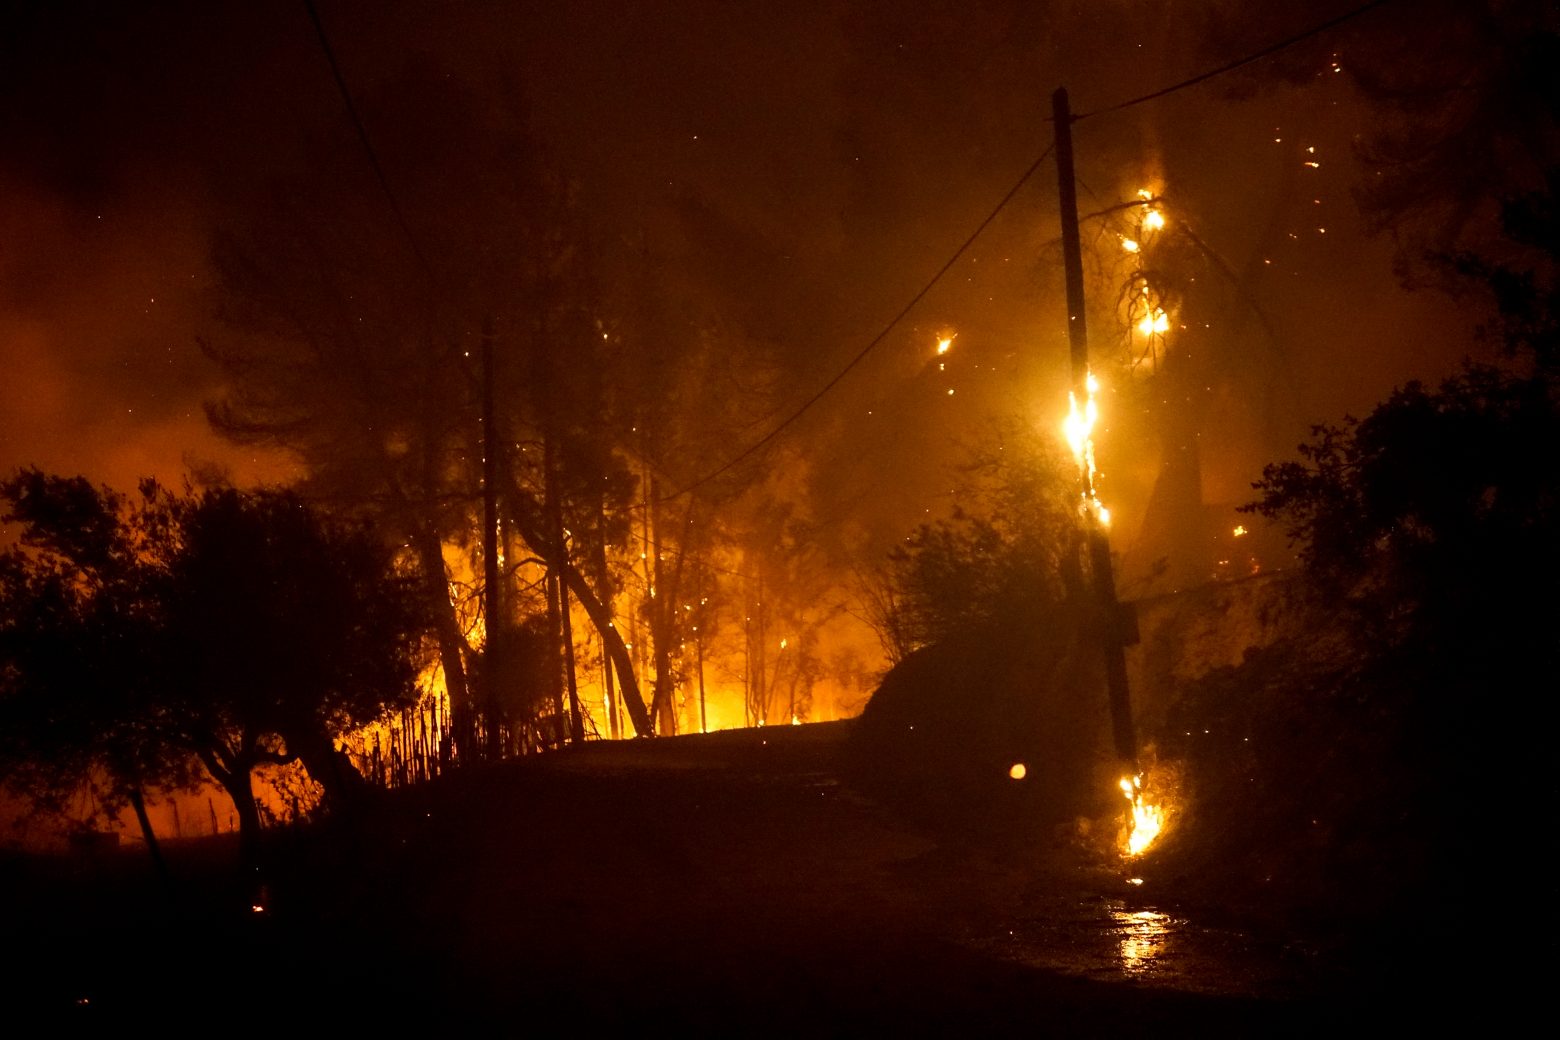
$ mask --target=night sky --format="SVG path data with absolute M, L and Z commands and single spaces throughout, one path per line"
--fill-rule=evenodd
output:
M 1078 111 L 1090 112 L 1179 81 L 1308 28 L 1355 4 L 980 3 L 678 4 L 363 3 L 319 0 L 318 11 L 391 187 L 397 186 L 395 83 L 442 77 L 479 96 L 517 99 L 537 154 L 574 181 L 597 233 L 655 250 L 665 292 L 774 345 L 785 362 L 782 410 L 802 401 L 840 369 L 924 284 L 1050 142 L 1049 94 L 1065 84 Z M 196 338 L 223 336 L 209 253 L 216 233 L 253 219 L 252 201 L 273 182 L 331 175 L 310 150 L 328 138 L 358 146 L 303 3 L 59 3 L 8 4 L 0 49 L 0 468 L 32 464 L 124 485 L 147 473 L 176 482 L 190 463 L 220 462 L 239 483 L 288 478 L 288 460 L 222 443 L 207 427 L 201 405 L 223 391 Z M 1352 194 L 1374 171 L 1356 154 L 1387 118 L 1360 98 L 1354 64 L 1390 68 L 1405 47 L 1459 47 L 1452 5 L 1387 4 L 1265 62 L 1076 127 L 1082 211 L 1104 208 L 1150 184 L 1233 273 L 1261 268 L 1245 284 L 1276 335 L 1243 321 L 1251 370 L 1209 391 L 1214 417 L 1203 451 L 1205 499 L 1242 502 L 1263 462 L 1291 452 L 1310 423 L 1365 411 L 1398 381 L 1445 374 L 1473 344 L 1471 303 L 1400 288 L 1393 234 L 1367 236 Z M 1050 426 L 1065 408 L 1066 376 L 1054 165 L 1047 162 L 954 269 L 849 377 L 781 440 L 813 458 L 814 516 L 847 522 L 872 547 L 938 504 L 957 445 L 1002 415 Z M 1106 403 L 1105 472 L 1127 550 L 1158 465 L 1143 429 Z M 1098 223 L 1084 231 L 1094 293 L 1107 293 L 1115 239 Z M 407 192 L 406 220 L 413 229 L 438 226 L 438 206 Z M 362 193 L 392 221 L 360 155 L 357 179 L 328 190 Z M 1120 329 L 1095 328 L 1096 352 L 1120 350 Z M 935 339 L 958 332 L 944 370 L 933 361 Z

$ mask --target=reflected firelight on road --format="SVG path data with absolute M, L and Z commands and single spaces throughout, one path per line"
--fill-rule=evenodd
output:
M 1128 977 L 1139 977 L 1153 973 L 1164 957 L 1168 943 L 1177 930 L 1178 922 L 1169 915 L 1153 910 L 1132 910 L 1112 909 L 1110 915 L 1118 933 L 1117 939 L 1118 955 L 1121 969 Z

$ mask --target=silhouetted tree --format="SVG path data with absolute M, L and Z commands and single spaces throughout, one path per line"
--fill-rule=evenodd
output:
M 158 848 L 144 809 L 144 792 L 190 787 L 198 768 L 188 755 L 168 755 L 158 731 L 157 616 L 145 603 L 158 545 L 138 541 L 119 518 L 127 506 L 121 496 L 92 488 L 83 481 L 46 483 L 38 474 L 22 474 L 1 491 L 11 506 L 5 515 L 23 524 L 21 544 L 0 555 L 0 770 L 8 787 L 26 796 L 38 812 L 59 814 L 83 790 L 93 792 L 95 809 L 111 816 L 132 805 L 150 849 Z
M 528 131 L 524 103 L 501 88 L 481 97 L 465 83 L 427 74 L 405 76 L 384 88 L 373 107 L 393 108 L 396 118 L 376 127 L 376 149 L 391 177 L 408 225 L 390 219 L 382 191 L 363 167 L 360 145 L 348 127 L 318 147 L 320 161 L 332 174 L 283 177 L 216 246 L 225 329 L 206 349 L 230 377 L 228 397 L 209 408 L 216 429 L 232 439 L 287 447 L 304 462 L 306 493 L 377 516 L 413 550 L 421 565 L 424 592 L 437 617 L 441 659 L 452 702 L 457 750 L 471 750 L 478 699 L 465 680 L 474 655 L 460 604 L 452 601 L 449 549 L 465 552 L 480 573 L 482 462 L 488 439 L 481 418 L 483 326 L 493 326 L 497 506 L 504 523 L 582 604 L 605 643 L 636 730 L 650 729 L 608 592 L 590 582 L 581 568 L 589 559 L 555 535 L 544 452 L 579 468 L 556 481 L 590 489 L 562 525 L 582 543 L 613 538 L 611 517 L 632 485 L 608 449 L 600 402 L 602 336 L 565 182 L 544 173 Z M 493 632 L 513 619 L 495 618 Z
M 911 651 L 965 630 L 994 623 L 1042 604 L 1061 602 L 1079 592 L 1079 529 L 1075 517 L 1076 490 L 1070 462 L 1062 462 L 1036 432 L 1011 426 L 970 453 L 956 507 L 948 518 L 921 525 L 889 554 L 888 576 L 893 596 L 884 600 L 885 642 Z
M 260 823 L 251 784 L 256 766 L 301 760 L 334 805 L 349 802 L 364 784 L 333 739 L 413 699 L 425 614 L 387 546 L 367 528 L 328 521 L 288 492 L 218 489 L 178 496 L 148 480 L 133 499 L 78 478 L 60 478 L 29 469 L 0 486 L 7 521 L 21 524 L 22 544 L 0 558 L 0 696 L 7 758 L 27 790 L 44 794 L 106 775 L 120 788 L 185 782 L 197 760 L 234 800 L 245 856 L 255 857 Z
M 1560 403 L 1552 381 L 1473 366 L 1433 391 L 1413 382 L 1400 389 L 1364 420 L 1315 427 L 1314 439 L 1300 448 L 1301 459 L 1268 466 L 1257 486 L 1263 497 L 1245 509 L 1285 522 L 1309 572 L 1327 597 L 1357 609 L 1361 628 L 1381 649 L 1399 647 L 1491 674 L 1506 673 L 1513 658 L 1546 648 L 1554 611 L 1530 593 L 1551 588 L 1560 576 L 1553 539 L 1560 482 L 1543 456 L 1560 435 Z

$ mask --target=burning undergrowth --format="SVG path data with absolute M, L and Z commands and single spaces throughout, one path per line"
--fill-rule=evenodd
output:
M 1470 886 L 1472 803 L 1468 750 L 1454 751 L 1440 722 L 1414 706 L 1426 693 L 1400 669 L 1360 656 L 1345 638 L 1315 632 L 1251 651 L 1242 665 L 1215 670 L 1188 686 L 1159 733 L 1161 760 L 1171 762 L 1184 780 L 1179 824 L 1139 864 L 1161 896 L 1215 908 L 1329 942 L 1369 947 L 1375 939 L 1401 944 L 1405 927 L 1425 926 L 1429 906 L 1437 927 L 1455 928 L 1467 923 Z

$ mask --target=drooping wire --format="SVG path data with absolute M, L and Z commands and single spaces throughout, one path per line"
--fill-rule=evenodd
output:
M 939 282 L 1036 173 L 1054 149 L 1054 144 L 1045 149 L 950 257 L 909 301 L 845 366 L 804 402 L 763 436 L 716 468 L 685 486 L 657 500 L 663 502 L 681 497 L 711 482 L 763 448 L 799 419 L 832 390 L 862 361 L 866 358 Z
M 303 0 L 303 4 L 316 31 L 318 41 L 350 120 L 397 224 L 425 275 L 432 279 L 432 270 L 406 220 L 398 199 L 393 191 L 353 100 L 313 0 Z
M 1238 59 L 1174 84 L 1128 100 L 1072 116 L 1075 123 L 1094 116 L 1122 110 L 1156 99 L 1199 84 L 1264 58 L 1383 6 L 1393 0 L 1372 0 L 1365 4 Z
M 862 360 L 868 355 L 944 275 L 1030 178 L 1053 150 L 1048 147 L 970 237 L 914 298 L 830 381 L 764 436 L 709 473 L 658 501 L 665 501 L 682 496 L 710 482 L 751 456 L 773 440 L 827 394 Z M 1371 1 L 1244 56 L 1197 75 L 1140 96 L 1073 116 L 1073 122 L 1130 108 L 1202 83 L 1257 61 L 1352 20 L 1389 3 L 1393 0 L 1369 0 Z

